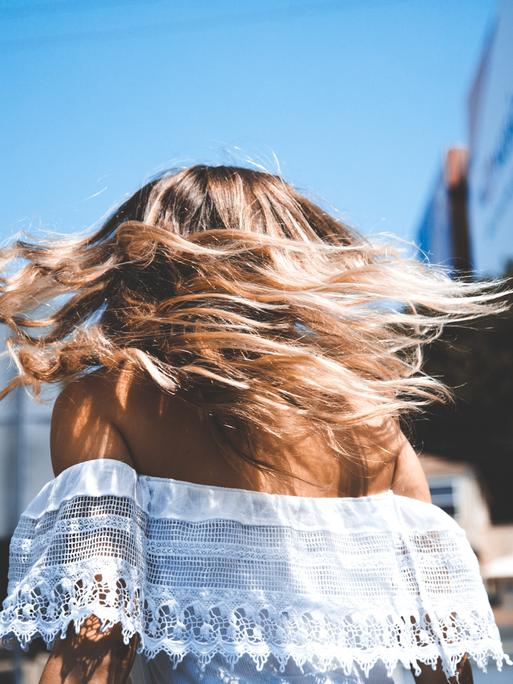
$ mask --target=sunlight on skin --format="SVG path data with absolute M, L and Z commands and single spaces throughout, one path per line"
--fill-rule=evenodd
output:
M 133 376 L 126 373 L 121 373 L 119 378 L 116 384 L 115 390 L 115 394 L 119 404 L 120 409 L 124 411 L 127 409 L 130 390 L 133 384 L 134 380 Z
M 81 404 L 78 412 L 72 426 L 72 434 L 73 438 L 77 439 L 81 438 L 86 426 L 90 423 L 90 417 L 92 413 L 92 398 L 87 398 Z

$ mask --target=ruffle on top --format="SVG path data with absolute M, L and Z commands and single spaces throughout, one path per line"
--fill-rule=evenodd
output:
M 189 653 L 204 667 L 217 654 L 233 665 L 246 653 L 260 670 L 271 656 L 285 669 L 288 660 L 324 671 L 341 667 L 347 674 L 357 666 L 367 673 L 381 660 L 390 674 L 399 663 L 420 673 L 419 662 L 435 667 L 439 657 L 447 677 L 455 675 L 458 661 L 467 653 L 483 671 L 491 658 L 500 670 L 503 663 L 513 664 L 504 651 L 480 574 L 478 562 L 461 527 L 439 507 L 388 492 L 361 497 L 302 497 L 215 486 L 141 475 L 128 465 L 110 458 L 77 463 L 46 484 L 22 514 L 11 541 L 8 594 L 0 614 L 0 636 L 5 647 L 11 648 L 17 639 L 25 650 L 33 637 L 41 637 L 49 649 L 59 634 L 63 639 L 71 622 L 77 632 L 88 615 L 95 614 L 105 629 L 121 622 L 124 642 L 139 634 L 138 652 L 150 659 L 164 651 L 175 666 Z

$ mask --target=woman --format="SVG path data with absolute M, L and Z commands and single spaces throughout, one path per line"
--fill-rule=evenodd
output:
M 396 682 L 411 669 L 417 682 L 472 682 L 469 657 L 483 668 L 489 658 L 507 662 L 473 554 L 463 532 L 451 518 L 430 503 L 429 490 L 416 455 L 399 426 L 399 417 L 451 395 L 440 381 L 421 372 L 422 346 L 438 336 L 445 325 L 504 310 L 502 283 L 453 282 L 442 270 L 419 263 L 356 234 L 275 175 L 243 168 L 195 166 L 157 178 L 130 197 L 94 235 L 35 242 L 20 240 L 2 250 L 4 265 L 17 256 L 29 263 L 1 280 L 0 317 L 14 331 L 6 344 L 19 372 L 0 398 L 19 384 L 30 385 L 38 398 L 42 383 L 67 381 L 53 408 L 50 440 L 54 477 L 23 512 L 11 544 L 9 587 L 0 620 L 6 646 L 17 638 L 24 646 L 39 635 L 51 650 L 41 684 L 88 682 L 338 682 Z M 62 294 L 68 298 L 45 318 L 29 318 L 30 311 Z

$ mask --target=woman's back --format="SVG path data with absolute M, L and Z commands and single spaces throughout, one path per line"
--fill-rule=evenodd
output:
M 119 372 L 96 371 L 69 386 L 67 402 L 73 406 L 73 416 L 63 416 L 61 421 L 72 420 L 77 429 L 83 431 L 83 440 L 98 440 L 97 428 L 90 418 L 90 401 L 94 402 L 118 429 L 127 446 L 132 464 L 139 473 L 153 476 L 173 478 L 198 483 L 302 496 L 342 497 L 376 493 L 391 488 L 399 445 L 396 434 L 389 434 L 383 429 L 370 427 L 365 444 L 362 439 L 354 446 L 361 451 L 356 455 L 365 464 L 364 483 L 360 473 L 352 475 L 346 464 L 336 460 L 323 438 L 307 420 L 299 420 L 297 416 L 289 417 L 283 429 L 291 438 L 273 441 L 266 435 L 260 434 L 256 455 L 278 466 L 286 465 L 292 475 L 306 480 L 277 478 L 241 460 L 233 461 L 212 437 L 212 427 L 207 416 L 183 396 L 168 395 L 147 380 L 127 369 Z M 54 452 L 58 451 L 58 434 L 52 434 Z M 236 445 L 240 436 L 233 430 L 233 441 Z M 108 437 L 103 427 L 102 438 L 106 445 Z M 67 439 L 61 450 L 66 453 L 68 446 Z
M 445 513 L 428 503 L 397 495 L 390 489 L 366 496 L 348 497 L 274 494 L 183 480 L 167 475 L 143 474 L 130 463 L 135 452 L 116 421 L 117 403 L 105 377 L 94 375 L 68 386 L 57 399 L 52 418 L 52 454 L 57 477 L 40 492 L 24 513 L 13 538 L 9 595 L 0 622 L 1 632 L 13 630 L 23 642 L 38 633 L 51 642 L 57 628 L 65 632 L 71 620 L 80 625 L 89 612 L 106 626 L 119 625 L 127 639 L 137 635 L 141 650 L 119 669 L 132 669 L 132 684 L 247 682 L 350 684 L 400 682 L 391 671 L 402 664 L 407 669 L 418 661 L 435 665 L 439 657 L 446 672 L 452 672 L 467 651 L 482 665 L 489 656 L 501 663 L 502 650 L 474 557 L 462 530 Z M 53 682 L 67 662 L 84 663 L 96 671 L 87 634 L 102 635 L 86 621 L 77 646 L 72 637 L 54 650 L 42 683 Z M 178 461 L 187 444 L 186 439 L 170 444 Z M 143 412 L 152 408 L 149 394 L 138 394 Z M 422 683 L 446 681 L 431 670 Z
M 185 490 L 188 514 L 200 523 L 207 524 L 212 518 L 217 520 L 216 540 L 205 537 L 207 555 L 223 554 L 234 542 L 223 540 L 223 524 L 234 516 L 244 525 L 289 525 L 293 538 L 276 549 L 280 562 L 273 571 L 271 581 L 279 583 L 277 566 L 287 567 L 289 552 L 297 553 L 296 543 L 311 545 L 299 537 L 310 528 L 313 538 L 327 535 L 316 554 L 319 573 L 326 572 L 324 555 L 339 533 L 352 536 L 350 545 L 358 545 L 362 530 L 366 530 L 362 548 L 352 557 L 340 548 L 335 552 L 345 576 L 343 593 L 348 595 L 345 601 L 366 609 L 358 595 L 358 575 L 361 570 L 371 582 L 367 564 L 374 568 L 377 594 L 382 596 L 383 588 L 379 586 L 382 563 L 388 563 L 395 552 L 389 542 L 396 533 L 391 495 L 395 476 L 398 491 L 412 492 L 427 501 L 425 481 L 409 464 L 402 463 L 390 437 L 375 428 L 369 431 L 369 437 L 388 439 L 386 444 L 369 443 L 367 496 L 353 496 L 352 489 L 362 485 L 345 476 L 343 470 L 334 468 L 333 459 L 314 434 L 283 451 L 274 453 L 263 449 L 263 456 L 276 458 L 278 464 L 284 453 L 297 468 L 292 472 L 308 479 L 312 484 L 266 480 L 260 471 L 244 463 L 231 466 L 212 439 L 209 428 L 196 409 L 185 400 L 164 395 L 159 389 L 127 372 L 96 372 L 68 386 L 58 398 L 53 413 L 51 439 L 55 471 L 61 473 L 81 459 L 73 453 L 74 444 L 84 456 L 106 457 L 105 480 L 113 457 L 126 462 L 140 475 L 143 488 L 149 486 L 155 507 L 165 506 L 169 496 L 170 515 L 179 520 L 183 512 L 181 504 Z M 241 658 L 233 665 L 218 651 L 203 666 L 192 651 L 176 663 L 163 650 L 148 659 L 142 654 L 136 655 L 132 669 L 132 684 L 158 684 L 202 681 L 209 684 L 220 681 L 239 682 L 317 682 L 325 684 L 349 684 L 403 682 L 404 675 L 398 670 L 390 676 L 383 661 L 371 656 L 373 664 L 368 674 L 355 657 L 354 669 L 346 671 L 339 665 L 324 671 L 307 660 L 300 666 L 291 658 L 285 666 L 271 652 L 262 669 L 257 669 L 254 652 Z M 320 576 L 307 575 L 312 558 L 307 554 L 300 560 L 307 565 L 295 576 L 296 590 L 287 600 L 292 606 L 304 590 L 323 593 Z M 239 554 L 249 553 L 247 563 L 256 551 L 264 558 L 268 552 L 254 531 L 253 548 L 247 550 L 240 542 Z M 193 568 L 195 553 L 184 536 L 180 553 L 189 559 L 186 566 Z M 164 539 L 149 542 L 163 545 L 159 562 L 164 565 L 165 547 L 172 541 Z M 382 534 L 383 548 L 374 550 L 368 541 Z M 277 495 L 268 499 L 258 499 L 262 491 Z M 256 502 L 262 518 L 253 520 Z M 278 591 L 272 599 L 277 605 L 283 598 Z M 376 648 L 388 637 L 383 632 Z M 321 529 L 331 519 L 332 528 Z M 338 585 L 342 580 L 334 574 L 333 579 Z M 214 561 L 209 572 L 218 571 Z M 352 643 L 355 637 L 350 634 L 346 636 Z

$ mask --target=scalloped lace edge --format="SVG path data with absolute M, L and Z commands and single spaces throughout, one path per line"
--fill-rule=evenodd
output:
M 61 640 L 65 638 L 70 624 L 74 625 L 76 634 L 87 618 L 94 614 L 100 621 L 100 631 L 106 631 L 121 622 L 123 642 L 127 645 L 136 633 L 140 638 L 136 652 L 151 660 L 162 651 L 170 658 L 174 670 L 187 654 L 193 654 L 203 670 L 217 653 L 221 655 L 231 667 L 246 653 L 253 660 L 259 672 L 270 657 L 275 657 L 283 674 L 289 658 L 302 670 L 307 662 L 322 672 L 340 668 L 348 675 L 357 663 L 366 676 L 379 660 L 386 666 L 388 676 L 392 676 L 394 669 L 400 664 L 407 669 L 413 669 L 416 675 L 421 675 L 420 663 L 430 666 L 434 671 L 440 658 L 440 648 L 433 643 L 414 650 L 397 647 L 392 654 L 389 649 L 378 647 L 357 653 L 352 649 L 349 658 L 312 652 L 312 643 L 302 647 L 295 644 L 278 646 L 264 642 L 257 644 L 239 643 L 231 645 L 217 643 L 213 646 L 190 640 L 186 643 L 177 644 L 165 638 L 152 641 L 151 637 L 139 628 L 135 627 L 131 620 L 117 610 L 98 606 L 94 608 L 83 607 L 58 620 L 59 624 L 52 628 L 41 624 L 36 620 L 15 624 L 6 629 L 0 625 L 0 646 L 8 650 L 14 650 L 17 642 L 25 652 L 34 638 L 41 638 L 49 651 L 60 634 Z M 467 654 L 478 668 L 486 673 L 489 660 L 494 660 L 500 672 L 504 664 L 513 665 L 513 661 L 496 640 L 488 639 L 481 643 L 459 644 L 456 650 L 452 651 L 451 644 L 445 643 L 446 648 L 451 651 L 448 668 L 447 657 L 442 659 L 442 669 L 448 677 L 457 676 L 457 664 Z M 400 632 L 401 626 L 398 622 L 397 627 Z

